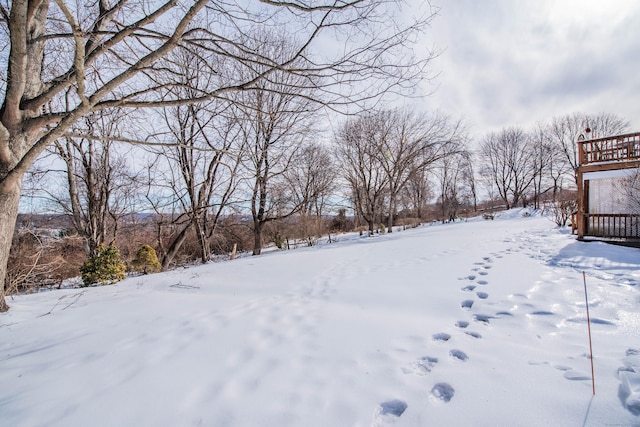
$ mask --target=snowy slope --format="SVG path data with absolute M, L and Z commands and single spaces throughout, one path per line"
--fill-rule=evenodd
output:
M 160 274 L 130 278 L 114 286 L 49 292 L 10 299 L 11 311 L 0 316 L 0 424 L 10 426 L 432 426 L 449 425 L 500 426 L 587 426 L 640 425 L 640 250 L 597 243 L 582 243 L 544 217 L 524 217 L 516 210 L 496 220 L 433 225 L 371 238 L 342 239 L 334 244 L 207 265 Z M 582 271 L 586 272 L 592 324 L 596 395 L 592 391 Z

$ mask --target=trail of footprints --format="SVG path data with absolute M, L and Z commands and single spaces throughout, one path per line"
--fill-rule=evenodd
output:
M 461 301 L 460 306 L 463 311 L 470 311 L 476 302 L 488 299 L 490 294 L 484 290 L 489 283 L 487 279 L 493 260 L 491 256 L 485 256 L 480 262 L 476 262 L 469 275 L 460 279 L 473 282 L 460 288 L 465 293 L 469 293 L 468 297 Z M 379 405 L 374 414 L 373 427 L 389 425 L 394 423 L 396 418 L 402 415 L 408 406 L 405 402 L 399 400 L 387 401 Z M 428 355 L 417 358 L 408 368 L 402 368 L 403 373 L 425 376 L 435 369 L 440 361 L 437 357 Z M 455 395 L 455 388 L 447 382 L 440 382 L 433 385 L 429 391 L 429 399 L 436 404 L 445 404 L 451 401 Z M 455 324 L 456 328 L 472 339 L 482 339 L 481 334 L 468 328 L 473 324 L 468 320 L 458 320 Z M 448 351 L 449 361 L 453 363 L 464 363 L 469 360 L 469 356 L 462 349 L 452 348 Z M 496 316 L 474 313 L 471 319 L 476 325 L 486 325 Z M 432 335 L 431 340 L 436 344 L 447 344 L 452 337 L 451 333 L 441 332 Z M 496 258 L 502 258 L 501 254 L 491 254 Z
M 473 307 L 478 301 L 489 299 L 489 293 L 483 288 L 489 284 L 487 277 L 492 266 L 493 260 L 491 256 L 486 256 L 479 262 L 475 262 L 470 274 L 462 279 L 472 283 L 461 287 L 462 292 L 471 294 L 461 301 L 460 308 L 464 311 L 471 311 Z M 448 403 L 455 395 L 455 390 L 449 383 L 437 383 L 430 389 L 430 399 L 435 402 Z M 458 320 L 454 325 L 467 336 L 477 340 L 482 338 L 480 333 L 468 329 L 473 324 L 468 320 Z M 469 356 L 463 351 L 459 349 L 452 348 L 449 352 L 449 357 L 452 362 L 465 362 L 469 360 Z M 487 315 L 474 313 L 471 319 L 477 324 L 487 324 L 492 317 Z M 437 364 L 437 359 L 426 356 L 421 359 L 413 365 L 419 368 L 424 366 L 424 360 L 430 361 L 429 366 L 429 371 Z M 444 333 L 439 333 L 432 336 L 433 341 L 447 342 L 452 337 L 448 334 Z M 501 257 L 501 255 L 494 254 L 494 256 Z
M 508 311 L 499 311 L 492 314 L 483 314 L 479 308 L 482 302 L 490 298 L 490 294 L 487 290 L 488 280 L 494 258 L 498 259 L 508 254 L 524 251 L 526 246 L 522 245 L 514 249 L 512 248 L 482 258 L 482 261 L 476 262 L 468 275 L 459 279 L 468 282 L 460 288 L 464 296 L 459 305 L 462 312 L 467 312 L 470 318 L 457 320 L 454 326 L 468 337 L 481 340 L 481 334 L 472 330 L 474 326 L 487 326 L 494 320 L 514 315 Z M 640 416 L 640 348 L 628 348 L 622 366 L 618 370 L 618 377 L 620 381 L 618 396 L 624 408 L 636 416 Z M 403 401 L 395 400 L 382 403 L 376 410 L 373 427 L 391 425 L 409 406 Z M 437 357 L 426 355 L 418 358 L 408 367 L 401 370 L 406 374 L 428 376 L 442 361 Z M 455 397 L 455 389 L 449 383 L 441 382 L 432 385 L 429 391 L 429 400 L 435 404 L 445 404 Z M 572 381 L 585 381 L 591 379 L 590 375 L 564 365 L 554 365 L 556 369 L 562 371 L 565 378 Z M 524 302 L 520 306 L 532 309 L 527 315 L 533 319 L 557 315 L 552 311 L 536 309 L 534 305 Z M 462 350 L 451 348 L 448 354 L 450 363 L 463 363 L 469 360 L 469 356 Z M 449 345 L 452 336 L 444 332 L 433 334 L 430 340 L 437 345 Z M 615 323 L 601 319 L 592 319 L 592 323 L 615 326 Z M 524 294 L 513 294 L 509 299 L 530 299 Z M 539 362 L 529 361 L 533 365 L 540 364 L 549 366 L 550 362 Z M 567 322 L 584 322 L 584 320 L 569 318 Z M 590 354 L 583 354 L 578 357 L 590 358 Z M 507 243 L 514 243 L 506 240 Z
M 489 293 L 480 288 L 485 286 L 489 283 L 486 279 L 492 266 L 493 259 L 488 255 L 480 262 L 475 263 L 472 273 L 462 279 L 467 280 L 473 283 L 461 287 L 463 292 L 472 294 L 460 302 L 460 308 L 464 311 L 470 311 L 476 302 L 480 300 L 485 300 L 489 298 Z M 430 389 L 430 399 L 434 402 L 446 403 L 455 397 L 455 390 L 449 383 L 437 383 Z M 426 373 L 431 371 L 436 365 L 439 359 L 433 357 L 425 356 L 414 363 L 414 371 Z M 482 338 L 481 334 L 475 331 L 469 330 L 471 322 L 467 320 L 458 320 L 454 325 L 467 336 L 476 339 Z M 465 362 L 469 360 L 469 356 L 463 351 L 452 347 L 449 351 L 449 357 L 452 362 Z M 432 340 L 436 342 L 448 342 L 452 335 L 445 333 L 437 333 L 432 336 Z M 488 323 L 491 316 L 479 314 L 472 314 L 473 321 L 479 323 Z
M 498 259 L 518 250 L 508 249 L 502 252 L 483 257 L 482 261 L 476 262 L 468 275 L 459 279 L 468 283 L 461 287 L 463 297 L 459 305 L 462 312 L 467 312 L 467 318 L 455 321 L 455 327 L 466 336 L 472 339 L 481 339 L 482 335 L 478 332 L 473 330 L 474 326 L 488 326 L 493 320 L 513 316 L 510 311 L 499 311 L 492 314 L 485 314 L 481 312 L 482 302 L 490 298 L 488 277 L 492 267 L 494 258 Z M 619 369 L 620 388 L 619 397 L 624 407 L 634 415 L 640 415 L 640 349 L 629 349 L 624 362 L 625 366 Z M 375 412 L 373 427 L 391 425 L 408 407 L 406 402 L 396 400 L 379 404 Z M 426 355 L 420 357 L 412 363 L 409 368 L 402 368 L 403 373 L 425 376 L 432 372 L 441 361 L 438 357 Z M 455 395 L 455 390 L 453 386 L 445 382 L 434 383 L 429 391 L 429 400 L 435 404 L 445 404 L 451 401 Z M 555 368 L 564 371 L 564 377 L 570 380 L 589 380 L 591 377 L 569 367 L 559 365 Z M 470 357 L 463 351 L 452 347 L 448 353 L 450 363 L 466 363 Z M 432 335 L 431 340 L 434 344 L 448 346 L 452 337 L 449 333 L 441 332 Z M 554 315 L 553 311 L 535 310 L 535 306 L 528 304 L 521 304 L 534 310 L 527 314 L 533 318 Z M 514 294 L 510 298 L 529 298 L 521 294 Z M 534 361 L 529 364 L 539 364 Z

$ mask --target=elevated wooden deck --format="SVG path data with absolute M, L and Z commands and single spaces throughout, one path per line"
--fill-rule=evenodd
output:
M 586 173 L 627 169 L 634 168 L 640 168 L 640 132 L 634 133 L 594 139 L 577 141 L 579 160 L 577 173 L 578 183 L 578 198 L 577 227 L 578 237 L 582 238 L 586 236 L 604 238 L 611 238 L 636 239 L 640 237 L 640 216 L 637 211 L 623 214 L 589 213 L 589 180 L 584 177 Z
M 630 168 L 640 166 L 640 133 L 628 134 L 610 137 L 587 140 L 577 141 L 579 157 L 579 168 L 584 172 Z

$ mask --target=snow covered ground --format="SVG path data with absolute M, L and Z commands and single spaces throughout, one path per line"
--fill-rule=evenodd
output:
M 544 217 L 524 217 L 514 210 L 493 221 L 475 220 L 456 224 L 432 225 L 370 238 L 342 238 L 336 243 L 128 279 L 113 286 L 55 291 L 10 298 L 11 311 L 0 316 L 0 424 L 8 426 L 406 426 L 639 426 L 640 420 L 640 250 L 597 243 L 582 243 Z M 592 323 L 596 394 L 593 398 L 582 271 L 586 272 Z

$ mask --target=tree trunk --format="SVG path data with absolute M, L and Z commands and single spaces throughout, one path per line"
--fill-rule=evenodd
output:
M 394 221 L 395 203 L 395 196 L 393 193 L 390 195 L 389 210 L 389 214 L 387 228 L 387 232 L 392 234 L 393 230 Z
M 166 271 L 174 259 L 179 250 L 186 239 L 188 232 L 192 227 L 192 223 L 185 226 L 173 242 L 172 242 L 163 258 L 162 263 L 162 270 Z
M 254 242 L 253 255 L 259 255 L 261 254 L 262 244 L 262 223 L 258 221 L 254 221 Z
M 0 312 L 5 312 L 9 308 L 5 300 L 5 281 L 7 270 L 7 265 L 17 217 L 22 184 L 22 180 L 14 177 L 10 181 L 4 180 L 2 184 L 2 193 L 0 193 Z
M 206 237 L 205 232 L 201 224 L 202 220 L 201 216 L 196 216 L 194 220 L 194 227 L 197 234 L 198 240 L 200 246 L 201 252 L 201 262 L 204 264 L 209 261 L 210 254 L 210 250 L 208 242 Z

